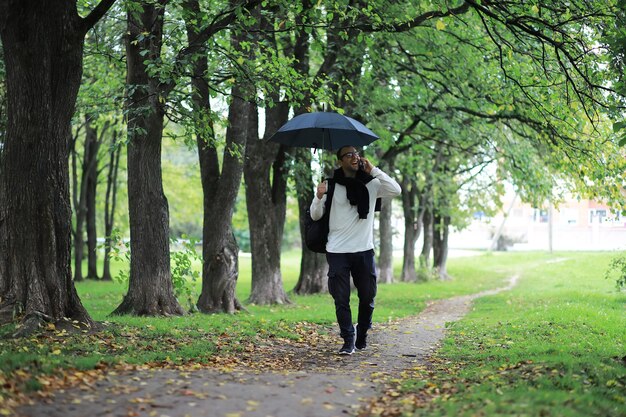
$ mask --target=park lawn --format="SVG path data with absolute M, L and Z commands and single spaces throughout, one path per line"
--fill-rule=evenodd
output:
M 291 304 L 267 306 L 246 305 L 247 313 L 207 315 L 196 313 L 180 317 L 148 317 L 110 316 L 111 312 L 119 305 L 126 291 L 126 284 L 88 280 L 75 284 L 83 303 L 94 320 L 102 324 L 103 329 L 96 333 L 68 332 L 51 325 L 40 334 L 24 339 L 15 340 L 8 337 L 16 328 L 9 326 L 0 327 L 0 397 L 8 395 L 5 391 L 39 390 L 47 384 L 46 378 L 71 370 L 87 371 L 115 366 L 130 366 L 147 364 L 153 366 L 208 362 L 217 355 L 234 354 L 265 338 L 282 337 L 300 340 L 309 327 L 325 333 L 337 333 L 333 302 L 328 294 L 301 296 L 290 294 Z M 378 322 L 391 320 L 420 312 L 429 300 L 472 293 L 478 290 L 500 286 L 506 279 L 506 273 L 489 269 L 489 263 L 450 263 L 450 272 L 459 279 L 449 282 L 380 284 L 374 320 Z M 287 252 L 282 257 L 284 288 L 289 292 L 297 283 L 300 259 L 298 252 Z M 251 257 L 243 255 L 240 260 L 240 275 L 237 287 L 238 298 L 245 303 L 251 288 Z M 199 294 L 200 282 L 194 282 L 194 298 Z M 114 276 L 122 266 L 112 264 Z M 492 260 L 498 256 L 487 256 Z
M 451 325 L 447 338 L 434 359 L 434 370 L 418 372 L 418 376 L 402 383 L 403 397 L 423 398 L 404 408 L 406 415 L 425 416 L 626 416 L 626 293 L 616 293 L 615 281 L 604 278 L 612 254 L 600 253 L 521 254 L 515 253 L 496 258 L 502 271 L 519 275 L 519 281 L 514 290 L 476 300 L 473 311 L 461 321 Z M 485 256 L 468 262 L 490 262 Z M 424 403 L 423 395 L 434 400 Z
M 518 286 L 510 292 L 477 300 L 473 311 L 466 319 L 449 327 L 451 332 L 435 361 L 439 366 L 401 384 L 402 410 L 412 415 L 566 415 L 555 412 L 555 407 L 574 410 L 571 415 L 603 415 L 624 405 L 624 331 L 626 327 L 624 312 L 625 295 L 616 292 L 614 282 L 603 278 L 613 254 L 607 253 L 486 253 L 471 257 L 450 259 L 448 269 L 454 280 L 446 282 L 380 284 L 374 321 L 381 322 L 419 313 L 429 300 L 445 298 L 504 286 L 510 276 L 517 274 L 520 278 Z M 230 315 L 189 314 L 182 317 L 117 317 L 108 315 L 119 305 L 126 290 L 125 286 L 116 282 L 85 281 L 76 284 L 81 299 L 93 318 L 104 325 L 99 333 L 70 334 L 51 327 L 39 335 L 20 340 L 0 338 L 0 382 L 7 381 L 12 390 L 35 390 L 45 388 L 47 375 L 58 375 L 70 369 L 87 371 L 115 366 L 191 364 L 208 362 L 217 355 L 235 354 L 269 336 L 300 339 L 307 326 L 318 331 L 336 332 L 333 303 L 328 294 L 301 296 L 290 294 L 291 304 L 268 306 L 246 305 L 247 312 Z M 284 288 L 289 291 L 296 285 L 299 266 L 299 254 L 290 252 L 283 255 Z M 250 257 L 241 256 L 237 295 L 244 304 L 250 292 Z M 430 401 L 416 409 L 405 399 L 418 396 L 424 399 L 424 392 Z M 10 335 L 13 328 L 0 328 L 0 336 Z M 199 283 L 195 283 L 194 296 L 199 293 Z

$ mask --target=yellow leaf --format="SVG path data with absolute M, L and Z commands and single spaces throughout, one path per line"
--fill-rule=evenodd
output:
M 444 30 L 446 26 L 444 22 L 442 20 L 438 20 L 436 24 L 436 25 L 437 30 Z
M 537 14 L 539 13 L 539 9 L 537 5 L 534 5 L 532 8 L 533 13 Z
M 54 323 L 48 323 L 46 328 L 49 330 L 55 330 L 56 328 Z
M 0 415 L 7 416 L 9 416 L 13 414 L 14 413 L 10 410 L 5 408 L 1 408 L 3 409 L 0 409 Z
M 241 413 L 237 412 L 232 412 L 234 413 L 228 413 L 224 416 L 227 417 L 241 417 Z
M 61 350 L 59 349 L 57 349 L 51 352 L 54 355 L 59 355 L 61 354 Z

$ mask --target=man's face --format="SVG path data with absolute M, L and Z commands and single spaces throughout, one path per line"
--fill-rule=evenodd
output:
M 353 171 L 355 172 L 359 170 L 359 166 L 360 157 L 355 147 L 348 146 L 341 149 L 340 158 L 341 167 L 346 171 Z

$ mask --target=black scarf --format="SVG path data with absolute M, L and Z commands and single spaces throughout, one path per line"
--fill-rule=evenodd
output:
M 361 219 L 366 219 L 369 212 L 369 191 L 365 185 L 375 178 L 374 177 L 361 170 L 357 171 L 355 178 L 346 177 L 342 168 L 338 168 L 334 172 L 333 178 L 335 182 L 346 187 L 347 193 L 347 197 L 351 205 L 356 205 L 360 220 Z

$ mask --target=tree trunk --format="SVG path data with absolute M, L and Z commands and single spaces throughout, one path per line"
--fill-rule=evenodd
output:
M 82 233 L 84 226 L 87 233 L 87 255 L 88 261 L 87 278 L 93 279 L 97 279 L 96 260 L 96 207 L 96 197 L 98 154 L 100 143 L 98 136 L 98 132 L 91 123 L 91 116 L 87 115 L 85 122 L 85 139 L 82 168 L 81 183 L 77 189 L 80 188 L 80 196 L 79 200 L 80 214 L 80 224 L 78 212 L 77 210 L 77 231 L 76 238 L 78 238 L 78 230 L 80 225 L 81 237 L 80 241 L 81 249 L 80 253 L 82 266 L 83 249 L 84 245 Z M 77 276 L 77 270 L 74 275 Z
M 142 2 L 142 12 L 129 12 L 126 42 L 129 93 L 128 108 L 128 196 L 131 249 L 130 276 L 128 293 L 113 314 L 154 315 L 179 315 L 184 313 L 174 294 L 170 266 L 169 239 L 169 213 L 167 200 L 162 188 L 161 151 L 164 109 L 159 88 L 159 80 L 149 75 L 146 61 L 160 59 L 163 29 L 164 4 Z
M 84 227 L 86 210 L 85 207 L 85 188 L 86 184 L 85 179 L 84 161 L 87 153 L 87 146 L 84 147 L 83 154 L 83 161 L 81 165 L 80 175 L 77 162 L 78 156 L 76 149 L 80 128 L 75 135 L 71 140 L 71 155 L 72 167 L 71 172 L 73 185 L 71 194 L 75 216 L 75 225 L 73 233 L 74 259 L 74 281 L 79 282 L 84 280 L 82 272 L 82 263 L 84 256 Z
M 74 259 L 74 281 L 77 282 L 83 281 L 82 267 L 82 263 L 84 252 L 84 233 L 83 228 L 85 216 L 84 201 L 84 175 L 81 175 L 81 182 L 78 181 L 77 154 L 75 147 L 73 145 L 71 158 L 72 162 L 72 176 L 73 190 L 72 197 L 75 215 L 75 225 L 73 233 Z M 75 137 L 73 141 L 76 145 L 77 138 Z
M 440 279 L 444 281 L 452 279 L 448 274 L 446 267 L 448 251 L 448 241 L 450 218 L 449 216 L 443 216 L 435 210 L 433 217 L 433 265 Z
M 79 282 L 84 281 L 82 270 L 82 262 L 84 258 L 84 248 L 85 246 L 83 224 L 84 226 L 84 215 L 77 211 L 76 220 L 76 224 L 74 232 L 74 238 L 73 242 L 74 250 L 74 281 Z
M 211 113 L 209 86 L 205 77 L 208 71 L 208 62 L 205 54 L 194 59 L 192 79 L 193 102 L 198 130 L 197 140 L 203 192 L 203 252 L 202 289 L 197 304 L 199 310 L 206 313 L 226 312 L 232 313 L 243 308 L 236 296 L 235 292 L 238 275 L 238 254 L 239 250 L 232 228 L 232 216 L 243 172 L 243 156 L 238 154 L 246 145 L 253 104 L 243 99 L 244 89 L 240 84 L 233 87 L 231 103 L 229 109 L 228 125 L 223 156 L 222 172 L 220 176 L 218 155 L 215 146 L 214 128 L 210 117 Z M 187 36 L 190 43 L 196 37 L 198 29 L 190 18 L 195 19 L 201 12 L 198 0 L 187 0 L 184 7 L 189 12 L 186 16 Z M 240 39 L 234 36 L 231 41 L 235 49 L 239 48 Z
M 251 116 L 244 168 L 247 208 L 250 233 L 252 264 L 252 287 L 249 302 L 256 304 L 281 304 L 290 302 L 284 290 L 280 265 L 282 240 L 286 210 L 286 198 L 287 168 L 285 162 L 285 147 L 266 140 L 286 122 L 289 110 L 288 104 L 280 101 L 278 92 L 265 92 L 267 102 L 272 102 L 273 106 L 265 106 L 265 129 L 263 141 L 258 138 L 258 118 L 256 106 Z M 258 12 L 261 32 L 265 38 L 261 40 L 269 45 L 275 50 L 279 49 L 273 34 L 274 20 Z
M 97 239 L 96 216 L 96 202 L 97 188 L 98 166 L 98 156 L 100 144 L 101 143 L 97 136 L 98 132 L 94 131 L 94 140 L 89 142 L 89 155 L 90 159 L 87 167 L 88 169 L 86 178 L 87 182 L 86 189 L 86 219 L 87 245 L 87 257 L 88 261 L 87 276 L 88 279 L 98 279 L 97 268 Z
M 430 257 L 432 249 L 433 241 L 433 230 L 432 211 L 430 207 L 425 207 L 423 218 L 423 229 L 424 233 L 423 238 L 423 243 L 420 258 L 420 267 L 427 269 L 430 269 Z
M 300 272 L 297 283 L 293 290 L 297 295 L 324 293 L 328 290 L 327 280 L 328 266 L 325 255 L 308 250 L 304 242 L 304 218 L 314 196 L 313 190 L 314 186 L 311 173 L 311 165 L 312 159 L 310 149 L 304 148 L 294 149 L 295 155 L 294 170 L 296 171 L 294 176 L 296 185 L 299 214 L 299 223 L 302 249 L 301 254 Z M 302 0 L 302 7 L 303 11 L 295 16 L 296 24 L 299 29 L 296 34 L 294 49 L 294 68 L 298 74 L 310 74 L 309 47 L 310 36 L 304 24 L 306 17 L 314 10 L 311 0 Z M 304 114 L 311 105 L 310 93 L 306 92 L 302 102 L 298 104 L 294 111 L 295 115 Z
M 422 247 L 419 258 L 419 266 L 417 274 L 418 281 L 428 281 L 432 276 L 430 257 L 430 255 L 432 248 L 433 237 L 432 216 L 431 187 L 427 186 L 421 193 L 419 200 L 420 207 L 422 211 L 421 217 L 422 219 L 423 241 Z
M 4 143 L 0 143 L 0 307 L 3 303 L 3 298 L 9 291 L 8 285 L 9 283 L 6 270 L 7 264 L 4 262 L 2 254 L 7 253 L 8 247 L 6 224 L 6 217 L 7 217 L 5 204 L 1 202 L 6 201 L 3 176 L 3 155 Z M 0 118 L 0 131 L 6 138 L 4 125 L 4 121 Z M 0 101 L 0 112 L 2 109 L 3 105 Z M 1 113 L 0 117 L 5 117 Z
M 302 250 L 300 268 L 300 272 L 297 284 L 294 288 L 294 293 L 302 295 L 309 294 L 325 293 L 328 289 L 327 275 L 328 271 L 328 265 L 324 254 L 320 254 L 309 250 L 304 243 L 305 239 L 304 232 L 304 221 L 307 209 L 309 208 L 314 197 L 313 189 L 314 185 L 311 176 L 311 156 L 310 149 L 296 149 L 295 166 L 295 177 L 298 199 L 300 232 L 302 245 Z
M 104 219 L 105 236 L 102 280 L 111 281 L 112 279 L 110 268 L 110 255 L 112 243 L 111 235 L 113 233 L 114 219 L 117 195 L 117 181 L 119 169 L 119 163 L 121 152 L 121 145 L 117 143 L 117 132 L 113 132 L 111 149 L 109 152 L 109 163 L 107 175 L 107 186 L 105 194 Z
M 277 144 L 258 139 L 256 113 L 254 113 L 246 153 L 246 160 L 244 166 L 244 174 L 246 185 L 246 197 L 250 229 L 252 260 L 252 289 L 249 302 L 260 305 L 271 304 L 281 304 L 290 302 L 284 290 L 280 265 L 281 245 L 285 219 L 286 197 L 286 175 L 284 163 L 284 148 Z M 287 120 L 288 106 L 284 103 L 277 103 L 274 107 L 266 109 L 266 136 L 275 132 Z
M 417 281 L 417 276 L 415 266 L 415 245 L 421 232 L 423 211 L 417 205 L 418 201 L 417 196 L 417 186 L 414 180 L 403 178 L 401 182 L 402 190 L 402 200 L 405 223 L 405 232 L 403 252 L 403 263 L 401 276 L 401 280 L 405 282 L 413 282 Z
M 11 321 L 15 316 L 21 318 L 23 325 L 17 335 L 25 335 L 35 330 L 42 321 L 77 320 L 88 326 L 95 324 L 81 303 L 74 286 L 71 270 L 71 206 L 69 188 L 69 140 L 71 133 L 70 125 L 82 74 L 82 54 L 85 33 L 111 5 L 99 9 L 97 15 L 92 13 L 85 19 L 80 19 L 74 2 L 21 0 L 5 2 L 0 6 L 0 34 L 4 50 L 8 104 L 8 123 L 3 152 L 1 212 L 4 216 L 5 247 L 0 253 L 1 289 L 0 322 Z
M 378 283 L 394 283 L 393 268 L 393 242 L 392 215 L 392 200 L 387 198 L 381 200 L 381 211 L 379 217 L 379 227 L 380 239 L 378 267 Z

